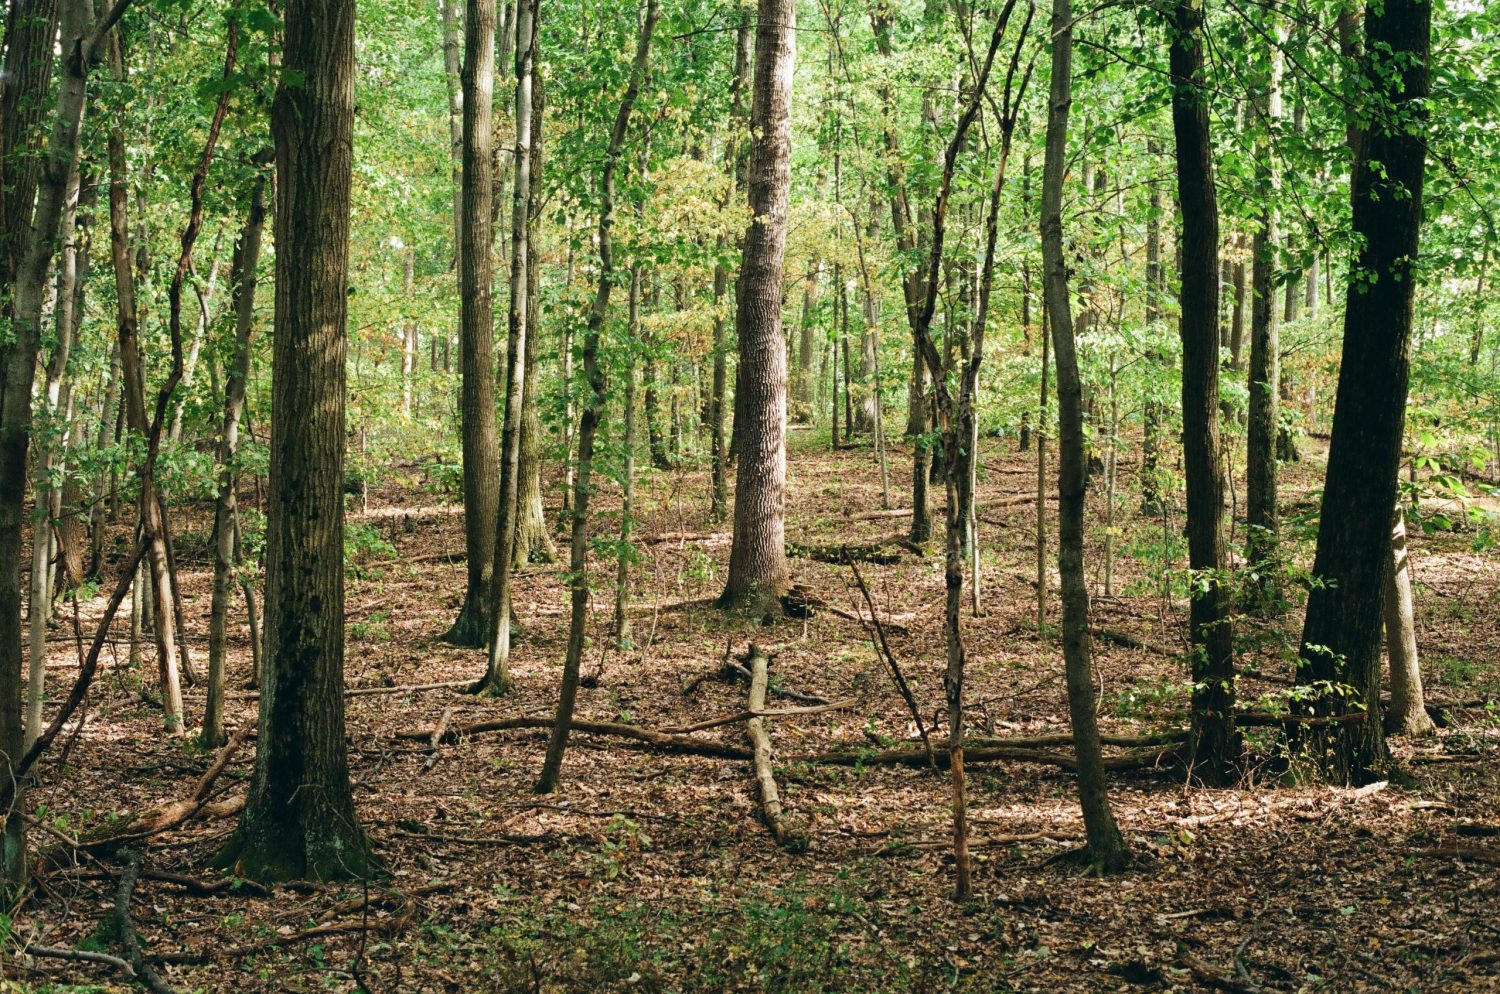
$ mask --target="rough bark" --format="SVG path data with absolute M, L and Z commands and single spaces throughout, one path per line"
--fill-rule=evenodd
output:
M 791 94 L 795 49 L 795 5 L 793 0 L 760 0 L 751 111 L 752 138 L 748 183 L 752 220 L 744 237 L 736 315 L 739 362 L 736 435 L 739 444 L 732 545 L 727 582 L 719 605 L 760 612 L 774 604 L 790 585 L 784 550 L 785 453 L 787 373 L 781 314 L 790 176 Z
M 1203 8 L 1193 0 L 1179 0 L 1169 11 L 1170 69 L 1173 86 L 1172 108 L 1176 146 L 1178 197 L 1182 216 L 1181 253 L 1180 335 L 1183 347 L 1182 402 L 1184 425 L 1184 465 L 1187 482 L 1187 525 L 1190 567 L 1201 579 L 1190 607 L 1193 690 L 1192 775 L 1210 783 L 1232 782 L 1241 744 L 1232 719 L 1235 698 L 1233 648 L 1226 593 L 1219 574 L 1227 565 L 1223 507 L 1224 481 L 1219 438 L 1218 252 L 1219 231 L 1203 53 Z
M 1063 647 L 1068 700 L 1078 766 L 1078 783 L 1090 864 L 1103 873 L 1121 870 L 1130 857 L 1109 805 L 1096 715 L 1088 618 L 1089 608 L 1084 562 L 1084 505 L 1086 473 L 1082 395 L 1064 248 L 1061 210 L 1067 161 L 1067 132 L 1072 99 L 1073 17 L 1070 0 L 1053 0 L 1051 15 L 1051 76 L 1040 223 L 1046 300 L 1057 371 L 1059 463 L 1058 565 L 1062 577 Z
M 461 103 L 461 166 L 459 170 L 462 210 L 455 219 L 460 298 L 460 353 L 463 489 L 465 521 L 466 587 L 463 608 L 442 639 L 456 645 L 479 648 L 488 644 L 493 632 L 492 606 L 495 565 L 496 526 L 499 507 L 499 459 L 495 412 L 495 375 L 492 285 L 493 116 L 495 0 L 468 0 L 461 83 L 456 99 Z M 450 64 L 456 56 L 456 3 L 445 3 L 445 40 Z
M 355 6 L 352 0 L 288 0 L 284 8 L 283 79 L 271 108 L 278 185 L 275 208 L 275 316 L 266 561 L 266 650 L 254 770 L 239 828 L 217 862 L 260 882 L 364 876 L 372 862 L 355 815 L 347 762 L 344 713 L 344 509 L 343 486 L 351 168 L 354 112 Z
M 1426 146 L 1423 104 L 1428 94 L 1432 6 L 1417 0 L 1387 0 L 1382 8 L 1366 11 L 1362 90 L 1377 100 L 1382 112 L 1357 143 L 1352 182 L 1353 227 L 1359 247 L 1347 292 L 1342 355 L 1314 568 L 1321 583 L 1310 592 L 1298 669 L 1299 683 L 1330 682 L 1314 703 L 1313 713 L 1335 715 L 1362 712 L 1366 720 L 1312 730 L 1303 743 L 1308 761 L 1325 780 L 1347 783 L 1379 778 L 1389 759 L 1378 713 L 1382 587 L 1390 545 L 1390 512 L 1394 507 L 1409 377 L 1409 351 L 1413 328 L 1414 267 L 1418 256 Z

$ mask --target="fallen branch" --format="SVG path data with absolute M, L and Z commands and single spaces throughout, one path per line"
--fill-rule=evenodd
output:
M 144 868 L 139 871 L 139 879 L 167 883 L 182 887 L 189 895 L 201 897 L 213 896 L 232 891 L 259 897 L 269 897 L 272 893 L 271 889 L 250 880 L 235 878 L 224 878 L 212 880 L 203 880 L 186 875 L 167 871 Z M 114 875 L 104 870 L 90 870 L 67 875 L 68 880 L 104 880 L 115 879 Z
M 919 707 L 889 647 L 884 628 L 870 593 L 856 564 L 851 563 L 851 570 L 871 614 L 878 648 L 892 675 L 894 683 L 906 704 L 915 724 L 932 769 L 937 770 L 937 764 L 927 730 L 921 718 Z
M 1323 716 L 1258 712 L 1241 712 L 1234 715 L 1235 723 L 1242 727 L 1263 727 L 1296 726 L 1317 727 L 1362 724 L 1366 719 L 1365 712 L 1354 712 L 1346 714 Z
M 913 512 L 909 507 L 893 509 L 870 511 L 848 514 L 842 516 L 835 520 L 850 521 L 873 520 L 906 517 L 910 516 Z
M 1174 657 L 1181 654 L 1169 649 L 1146 642 L 1124 633 L 1100 627 L 1090 627 L 1090 634 L 1096 638 L 1126 648 L 1140 650 L 1167 657 Z
M 778 843 L 784 845 L 788 842 L 788 834 L 783 819 L 779 794 L 771 766 L 771 743 L 762 718 L 758 714 L 746 722 L 746 734 L 753 747 L 752 762 L 760 800 L 762 819 Z M 752 642 L 746 651 L 751 677 L 748 694 L 749 711 L 758 713 L 764 710 L 768 679 L 769 659 L 764 650 Z
M 692 532 L 680 531 L 660 533 L 650 536 L 636 539 L 641 545 L 661 544 L 669 542 L 728 541 L 733 535 L 729 532 Z
M 450 723 L 452 715 L 452 707 L 444 709 L 430 736 L 428 750 L 431 754 L 424 764 L 424 771 L 430 771 L 436 764 L 440 756 L 439 747 Z
M 1420 858 L 1457 859 L 1500 866 L 1500 850 L 1485 847 L 1471 846 L 1446 846 L 1419 850 L 1414 854 Z
M 623 738 L 644 743 L 670 752 L 720 758 L 742 760 L 751 758 L 751 752 L 743 747 L 701 739 L 692 736 L 666 733 L 618 723 L 575 720 L 570 723 L 570 731 Z M 551 730 L 555 719 L 550 716 L 514 716 L 452 727 L 445 732 L 440 741 L 453 743 L 482 734 L 511 730 Z M 397 738 L 423 740 L 432 737 L 429 730 L 398 733 Z
M 33 944 L 21 949 L 22 954 L 37 957 L 92 963 L 110 966 L 124 974 L 129 979 L 140 979 L 130 963 L 120 957 L 90 950 L 55 948 Z
M 354 687 L 345 689 L 344 697 L 351 697 L 425 692 L 439 690 L 464 688 L 473 684 L 472 679 L 429 683 L 386 686 Z M 258 700 L 261 695 L 257 690 L 247 692 L 238 692 L 228 695 L 232 700 Z
M 173 989 L 162 980 L 144 960 L 129 912 L 129 904 L 142 868 L 142 860 L 138 853 L 126 851 L 126 865 L 120 877 L 113 911 L 112 922 L 113 929 L 125 952 L 125 960 L 133 968 L 134 976 L 156 994 L 173 994 Z
M 670 727 L 660 730 L 665 734 L 682 734 L 700 731 L 760 718 L 808 715 L 852 708 L 860 703 L 860 698 L 849 698 L 843 700 L 822 704 L 802 707 L 775 709 L 748 709 L 731 715 L 710 719 L 687 725 Z
M 800 701 L 813 705 L 825 705 L 831 703 L 828 699 L 818 695 L 804 693 L 783 688 L 771 687 L 768 692 L 774 695 L 788 699 Z M 724 670 L 743 679 L 748 683 L 751 677 L 750 672 L 740 663 L 736 660 L 730 659 L 725 662 Z

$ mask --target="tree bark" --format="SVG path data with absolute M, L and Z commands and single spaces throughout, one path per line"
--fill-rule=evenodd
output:
M 760 613 L 774 605 L 790 585 L 784 549 L 785 452 L 787 373 L 781 314 L 790 176 L 791 96 L 795 49 L 795 3 L 791 0 L 760 0 L 751 111 L 752 140 L 748 184 L 752 220 L 745 234 L 736 315 L 739 357 L 737 412 L 744 420 L 734 428 L 739 443 L 732 544 L 727 584 L 718 604 Z
M 460 184 L 463 209 L 455 219 L 460 298 L 460 359 L 463 483 L 466 562 L 466 593 L 459 615 L 442 639 L 465 648 L 488 646 L 494 627 L 492 611 L 500 475 L 495 410 L 495 372 L 492 286 L 493 123 L 495 0 L 468 0 L 459 99 L 462 114 Z M 445 42 L 450 64 L 456 56 L 456 3 L 445 3 Z
M 1190 566 L 1198 579 L 1190 610 L 1193 692 L 1192 775 L 1210 783 L 1228 783 L 1236 777 L 1235 765 L 1241 749 L 1233 718 L 1235 695 L 1232 632 L 1220 572 L 1227 567 L 1223 505 L 1224 483 L 1219 436 L 1218 262 L 1219 228 L 1209 129 L 1209 111 L 1204 79 L 1203 8 L 1193 0 L 1179 0 L 1169 11 L 1170 63 L 1179 202 L 1182 214 L 1180 332 L 1183 348 L 1182 401 L 1184 424 L 1184 463 L 1187 481 L 1187 525 Z
M 1084 506 L 1086 474 L 1082 396 L 1064 247 L 1061 210 L 1067 162 L 1067 133 L 1072 97 L 1073 17 L 1070 0 L 1053 0 L 1051 15 L 1051 76 L 1040 224 L 1046 301 L 1057 371 L 1059 460 L 1058 564 L 1062 578 L 1063 646 L 1068 700 L 1078 766 L 1078 786 L 1090 864 L 1102 873 L 1122 870 L 1130 857 L 1109 805 L 1096 717 L 1088 619 L 1089 607 L 1084 561 Z
M 1426 711 L 1415 630 L 1409 555 L 1407 550 L 1404 514 L 1398 503 L 1395 512 L 1390 559 L 1383 583 L 1383 609 L 1390 677 L 1391 703 L 1384 716 L 1385 734 L 1401 737 L 1420 738 L 1436 734 L 1436 727 Z
M 216 861 L 257 882 L 360 877 L 373 863 L 356 818 L 347 765 L 344 711 L 344 457 L 350 200 L 354 110 L 355 6 L 352 0 L 287 0 L 284 9 L 283 76 L 271 110 L 278 182 L 275 210 L 275 322 L 267 531 L 266 650 L 254 771 L 238 830 Z
M 1353 225 L 1358 249 L 1347 291 L 1342 356 L 1314 569 L 1321 582 L 1309 595 L 1298 669 L 1299 684 L 1330 681 L 1314 701 L 1313 713 L 1335 715 L 1363 712 L 1365 721 L 1309 729 L 1303 743 L 1315 772 L 1331 782 L 1353 783 L 1380 777 L 1389 760 L 1378 712 L 1383 579 L 1389 557 L 1391 510 L 1394 506 L 1408 388 L 1416 262 L 1419 248 L 1427 128 L 1423 106 L 1428 93 L 1432 6 L 1417 0 L 1389 0 L 1366 12 L 1362 88 L 1382 111 L 1357 143 L 1352 179 Z

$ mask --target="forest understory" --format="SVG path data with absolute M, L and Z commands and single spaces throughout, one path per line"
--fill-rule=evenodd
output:
M 264 888 L 210 871 L 251 773 L 256 702 L 244 690 L 230 693 L 228 766 L 203 790 L 214 755 L 161 730 L 151 646 L 131 669 L 128 616 L 117 620 L 83 719 L 45 760 L 33 798 L 40 856 L 34 893 L 13 924 L 17 938 L 55 950 L 109 949 L 121 874 L 140 860 L 128 911 L 146 960 L 174 991 L 1297 991 L 1483 991 L 1500 989 L 1500 783 L 1495 688 L 1500 685 L 1500 565 L 1461 531 L 1411 535 L 1418 637 L 1438 738 L 1392 742 L 1401 779 L 1350 789 L 1282 784 L 1279 727 L 1248 727 L 1252 765 L 1238 787 L 1189 789 L 1163 749 L 1186 724 L 1188 700 L 1180 511 L 1143 517 L 1131 462 L 1122 458 L 1115 519 L 1123 534 L 1104 597 L 1102 542 L 1091 532 L 1088 553 L 1099 715 L 1107 746 L 1113 808 L 1137 862 L 1125 875 L 1094 879 L 1069 858 L 1083 839 L 1073 775 L 1053 758 L 1071 756 L 1060 646 L 1036 633 L 1035 456 L 998 437 L 982 441 L 977 501 L 983 561 L 981 616 L 962 617 L 969 664 L 969 804 L 975 899 L 954 902 L 948 777 L 920 762 L 885 766 L 878 755 L 899 746 L 920 757 L 916 726 L 866 625 L 862 595 L 838 548 L 880 547 L 858 565 L 926 729 L 943 738 L 943 556 L 903 546 L 905 518 L 881 510 L 879 473 L 868 447 L 828 451 L 826 431 L 790 432 L 787 534 L 796 589 L 831 606 L 759 627 L 715 610 L 730 543 L 707 518 L 706 473 L 644 471 L 637 482 L 633 649 L 615 650 L 608 593 L 615 560 L 597 555 L 583 685 L 559 794 L 535 794 L 567 633 L 564 569 L 534 564 L 517 573 L 513 695 L 490 700 L 461 692 L 484 671 L 484 653 L 438 642 L 462 600 L 462 506 L 414 471 L 353 501 L 346 606 L 349 757 L 359 817 L 383 872 L 355 883 Z M 767 718 L 786 832 L 781 846 L 763 821 L 745 735 L 746 686 L 721 672 L 752 640 L 772 653 L 770 709 L 837 707 Z M 1278 620 L 1239 623 L 1242 703 L 1258 713 L 1284 712 L 1300 611 Z M 212 569 L 210 507 L 181 507 L 176 540 L 190 633 L 206 632 Z M 132 989 L 116 966 L 40 957 L 11 963 L 24 989 L 63 992 Z M 1314 516 L 1326 447 L 1309 439 L 1305 460 L 1283 467 L 1286 520 Z M 72 683 L 78 659 L 71 605 L 60 611 L 49 649 L 49 682 Z M 229 685 L 243 686 L 252 664 L 242 609 L 235 609 Z M 181 801 L 175 827 L 134 839 L 130 819 Z M 595 534 L 611 535 L 620 509 L 614 491 L 601 491 Z M 654 743 L 587 730 L 591 721 L 659 732 Z M 78 631 L 88 640 L 103 597 L 79 605 Z M 1104 487 L 1090 487 L 1089 520 L 1104 522 Z M 475 723 L 522 718 L 521 727 L 469 734 Z M 202 710 L 202 683 L 185 692 L 189 714 Z M 558 487 L 549 487 L 548 520 L 558 522 Z M 122 519 L 113 543 L 117 557 L 130 538 Z M 893 450 L 893 477 L 910 458 Z

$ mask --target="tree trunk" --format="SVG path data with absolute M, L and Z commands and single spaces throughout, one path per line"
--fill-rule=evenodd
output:
M 464 516 L 467 582 L 463 607 L 442 640 L 464 647 L 483 647 L 490 643 L 494 624 L 492 609 L 500 475 L 495 413 L 495 374 L 492 284 L 493 115 L 495 0 L 468 0 L 460 97 L 462 115 L 460 180 L 463 209 L 455 219 L 460 298 L 460 366 Z M 456 57 L 456 5 L 451 1 L 445 5 L 445 32 L 449 63 Z
M 490 606 L 491 631 L 487 672 L 479 689 L 485 693 L 497 695 L 508 693 L 512 685 L 509 668 L 512 634 L 511 581 L 517 530 L 522 411 L 531 335 L 530 283 L 533 187 L 534 133 L 542 121 L 534 112 L 538 93 L 536 63 L 539 20 L 537 0 L 521 0 L 517 13 L 515 59 L 515 132 L 511 270 L 511 292 L 509 301 L 503 432 L 501 441 L 499 502 L 493 554 L 494 576 Z
M 1391 510 L 1394 506 L 1409 379 L 1409 351 L 1413 326 L 1414 271 L 1418 254 L 1427 132 L 1423 106 L 1429 90 L 1431 6 L 1414 0 L 1389 0 L 1383 7 L 1366 11 L 1362 88 L 1381 108 L 1373 126 L 1357 138 L 1352 180 L 1353 228 L 1358 249 L 1347 291 L 1342 355 L 1314 568 L 1322 583 L 1310 591 L 1298 670 L 1299 684 L 1327 681 L 1336 689 L 1319 692 L 1312 710 L 1318 714 L 1365 713 L 1364 721 L 1307 729 L 1304 744 L 1317 774 L 1334 783 L 1363 782 L 1380 776 L 1389 760 L 1378 712 L 1383 581 L 1389 557 Z
M 633 109 L 648 69 L 651 40 L 658 14 L 656 0 L 645 0 L 645 11 L 630 80 L 615 117 L 600 181 L 600 216 L 597 241 L 600 259 L 598 284 L 588 316 L 583 349 L 584 372 L 589 391 L 579 429 L 578 469 L 572 512 L 570 551 L 570 613 L 569 634 L 557 712 L 536 792 L 553 793 L 560 787 L 560 777 L 575 701 L 586 634 L 589 585 L 587 570 L 588 516 L 595 436 L 607 403 L 605 373 L 599 362 L 600 341 L 608 314 L 614 268 L 612 235 L 614 220 L 615 177 Z
M 235 334 L 225 387 L 224 414 L 220 439 L 218 491 L 215 512 L 215 554 L 211 604 L 207 698 L 200 741 L 204 748 L 217 748 L 227 741 L 223 720 L 223 700 L 226 677 L 227 619 L 233 595 L 234 571 L 238 564 L 237 533 L 238 440 L 250 369 L 257 273 L 265 214 L 265 177 L 260 175 L 253 179 L 245 224 L 234 250 L 231 278 L 235 319 Z
M 637 261 L 632 265 L 628 306 L 624 400 L 622 484 L 622 502 L 620 522 L 614 614 L 614 635 L 616 648 L 623 651 L 629 647 L 631 636 L 629 609 L 630 564 L 633 557 L 631 537 L 633 527 L 636 420 L 635 348 L 640 330 L 641 269 Z
M 1078 785 L 1090 865 L 1105 873 L 1122 869 L 1130 857 L 1109 805 L 1097 725 L 1088 618 L 1089 609 L 1084 560 L 1084 506 L 1086 474 L 1082 396 L 1069 291 L 1067 262 L 1064 256 L 1061 209 L 1066 169 L 1068 120 L 1072 99 L 1072 47 L 1073 17 L 1070 0 L 1054 0 L 1051 15 L 1052 63 L 1041 213 L 1041 232 L 1047 312 L 1056 358 L 1059 423 L 1059 568 L 1062 577 L 1063 645 L 1069 706 L 1078 765 Z
M 795 5 L 793 0 L 760 0 L 751 113 L 752 141 L 748 186 L 752 220 L 745 234 L 736 316 L 739 356 L 737 411 L 745 420 L 734 429 L 739 443 L 732 546 L 726 588 L 719 600 L 721 606 L 743 608 L 759 614 L 775 604 L 789 585 L 784 546 L 785 441 L 787 376 L 781 314 L 790 173 L 791 92 L 795 49 Z
M 351 163 L 354 112 L 355 6 L 352 0 L 287 0 L 284 8 L 283 77 L 271 109 L 278 181 L 275 208 L 275 321 L 267 533 L 266 650 L 254 771 L 238 830 L 216 862 L 260 882 L 364 877 L 373 862 L 356 819 L 347 765 L 344 711 L 344 456 Z
M 1384 619 L 1390 675 L 1391 703 L 1384 716 L 1384 729 L 1387 735 L 1416 738 L 1434 735 L 1437 729 L 1426 710 L 1416 641 L 1409 556 L 1407 549 L 1404 513 L 1398 503 L 1395 512 L 1390 561 L 1383 581 Z
M 1218 252 L 1219 232 L 1203 55 L 1203 9 L 1191 0 L 1179 0 L 1170 10 L 1170 63 L 1179 201 L 1182 214 L 1180 332 L 1183 348 L 1182 401 L 1184 424 L 1184 461 L 1187 480 L 1187 525 L 1190 567 L 1202 578 L 1190 608 L 1194 687 L 1193 706 L 1192 775 L 1210 783 L 1232 783 L 1241 746 L 1232 715 L 1235 700 L 1233 646 L 1226 595 L 1218 574 L 1227 567 L 1223 505 L 1224 481 L 1219 442 Z
M 1279 423 L 1278 404 L 1280 385 L 1278 323 L 1274 298 L 1273 274 L 1277 238 L 1277 206 L 1281 183 L 1268 135 L 1258 145 L 1257 159 L 1262 207 L 1259 226 L 1252 240 L 1252 304 L 1248 396 L 1247 457 L 1247 556 L 1252 577 L 1247 587 L 1251 608 L 1262 614 L 1271 612 L 1281 600 L 1277 561 L 1279 538 L 1277 434 Z M 1281 82 L 1285 33 L 1279 19 L 1273 19 L 1268 78 L 1262 107 L 1266 129 L 1276 128 L 1282 116 Z

